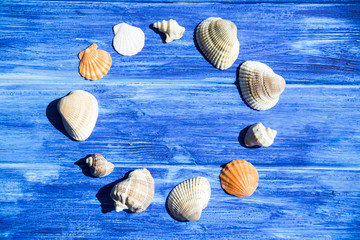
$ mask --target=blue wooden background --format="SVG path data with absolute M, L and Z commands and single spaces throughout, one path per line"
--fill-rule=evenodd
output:
M 236 0 L 180 1 L 43 1 L 39 0 L 21 1 L 1 0 L 0 5 L 0 182 L 0 239 L 275 239 L 360 239 L 360 1 L 348 1 L 324 0 L 310 1 Z M 213 68 L 196 49 L 192 38 L 196 24 L 209 17 L 220 17 L 231 20 L 237 25 L 240 44 L 240 54 L 233 66 L 223 71 Z M 267 64 L 286 79 L 287 85 L 277 105 L 270 110 L 258 112 L 248 108 L 242 100 L 236 85 L 236 73 L 239 65 L 246 60 L 256 60 Z M 73 90 L 87 90 L 99 100 L 99 118 L 92 135 L 84 142 L 71 141 L 64 132 L 56 107 L 57 100 Z M 155 179 L 155 199 L 145 212 L 134 214 L 114 212 L 109 194 L 113 185 L 130 170 L 147 167 Z M 171 218 L 165 208 L 165 200 L 171 189 L 181 181 L 198 176 L 207 177 L 212 187 L 211 199 L 198 222 L 178 222 Z M 221 165 L 235 159 L 246 159 L 258 169 L 260 179 L 258 188 L 250 198 L 237 198 L 226 194 L 221 188 L 218 176 L 221 170 Z M 112 54 L 113 64 L 107 76 L 97 81 L 87 81 L 79 75 L 77 54 L 93 43 Z M 113 26 L 123 22 L 139 27 L 146 33 L 145 48 L 138 54 L 129 58 L 119 55 L 112 49 Z M 270 148 L 244 148 L 242 141 L 245 127 L 258 122 L 279 131 L 274 143 Z M 95 152 L 102 154 L 117 167 L 111 175 L 100 179 L 92 178 L 83 164 L 84 157 Z M 153 22 L 172 18 L 186 28 L 183 38 L 167 44 L 149 27 Z

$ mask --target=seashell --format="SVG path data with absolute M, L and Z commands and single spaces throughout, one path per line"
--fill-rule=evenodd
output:
M 165 21 L 165 20 L 158 22 L 154 23 L 153 26 L 154 27 L 158 29 L 166 35 L 166 43 L 168 43 L 174 40 L 180 39 L 182 37 L 185 30 L 185 28 L 179 25 L 176 20 L 170 19 L 169 21 Z
M 85 91 L 81 90 L 77 90 L 71 92 L 66 96 L 61 99 L 58 103 L 57 107 L 62 119 L 63 124 L 67 133 L 74 139 L 78 141 L 83 141 L 87 139 L 91 134 L 95 126 L 97 120 L 98 114 L 98 103 L 95 97 L 91 94 Z
M 107 74 L 112 64 L 112 60 L 110 54 L 107 52 L 103 50 L 98 50 L 97 48 L 98 46 L 94 43 L 91 45 L 86 49 L 80 52 L 78 56 L 80 60 L 79 69 L 79 73 L 84 77 L 87 79 L 92 80 L 96 80 L 100 79 Z
M 261 123 L 256 123 L 249 128 L 245 136 L 244 141 L 246 146 L 248 147 L 257 146 L 261 146 L 268 147 L 273 144 L 275 136 L 276 136 L 277 132 L 276 130 L 273 130 L 269 128 L 265 128 L 265 126 Z
M 145 40 L 145 35 L 143 31 L 139 28 L 130 25 L 125 23 L 121 23 L 113 27 L 113 31 L 115 35 L 113 39 L 113 46 L 114 48 L 119 54 L 127 56 L 132 56 L 136 54 L 141 51 L 144 46 Z
M 185 181 L 177 185 L 169 194 L 167 200 L 167 207 L 169 211 L 174 218 L 179 221 L 195 221 L 199 220 L 203 209 L 207 206 L 210 198 L 211 192 L 211 188 L 209 183 L 207 179 L 203 177 L 197 177 Z
M 91 172 L 92 175 L 96 177 L 103 177 L 108 175 L 112 172 L 114 168 L 114 164 L 106 160 L 101 154 L 95 153 L 86 158 L 86 162 L 90 168 Z
M 196 29 L 196 40 L 200 49 L 204 55 L 210 62 L 213 66 L 219 69 L 223 70 L 231 67 L 237 58 L 239 54 L 239 50 L 240 44 L 237 38 L 237 27 L 233 22 L 219 18 L 210 17 L 199 24 Z
M 118 212 L 123 210 L 128 209 L 133 212 L 141 212 L 145 211 L 147 207 L 151 204 L 154 196 L 154 180 L 149 171 L 145 169 L 138 169 L 133 171 L 129 174 L 128 178 L 114 186 L 111 191 L 111 197 L 115 202 L 115 210 Z
M 269 109 L 276 105 L 279 99 L 280 94 L 284 91 L 286 83 L 284 79 L 280 76 L 274 73 L 272 69 L 265 64 L 260 62 L 252 61 L 245 61 L 241 66 L 239 70 L 239 83 L 242 94 L 244 99 L 248 105 L 252 108 L 256 110 L 264 110 Z
M 234 160 L 227 164 L 222 170 L 220 176 L 221 185 L 224 190 L 229 194 L 240 197 L 244 197 L 251 196 L 256 189 L 258 185 L 258 181 L 259 177 L 256 168 L 250 163 L 244 160 Z

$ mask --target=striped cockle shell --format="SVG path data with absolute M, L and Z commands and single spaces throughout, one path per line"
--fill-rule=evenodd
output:
M 260 62 L 254 61 L 247 61 L 242 63 L 239 70 L 239 83 L 242 95 L 247 104 L 252 108 L 256 110 L 266 110 L 271 108 L 276 105 L 279 99 L 280 94 L 284 91 L 286 83 L 284 79 L 279 75 L 275 74 L 271 68 L 265 64 Z
M 111 197 L 114 201 L 115 209 L 118 212 L 128 208 L 132 212 L 141 212 L 145 211 L 147 207 L 151 204 L 154 196 L 154 180 L 149 171 L 145 169 L 138 169 L 133 171 L 129 174 L 128 178 L 120 182 L 113 187 L 111 191 Z
M 256 123 L 249 128 L 245 136 L 244 141 L 245 145 L 248 147 L 257 146 L 261 146 L 268 147 L 273 144 L 275 136 L 276 136 L 277 132 L 276 130 L 273 130 L 269 128 L 265 128 L 265 126 L 261 123 Z
M 85 91 L 81 90 L 77 90 L 71 92 L 59 101 L 57 107 L 62 119 L 63 124 L 67 133 L 75 140 L 79 141 L 83 141 L 87 139 L 91 134 L 95 126 L 97 120 L 98 114 L 98 103 L 95 97 L 91 94 Z
M 103 50 L 98 50 L 97 47 L 98 47 L 95 43 L 91 45 L 86 49 L 80 52 L 78 56 L 80 60 L 79 69 L 79 73 L 84 77 L 87 79 L 92 80 L 96 80 L 100 79 L 107 74 L 112 64 L 112 60 L 110 54 L 107 52 Z
M 203 177 L 197 177 L 185 181 L 177 185 L 169 194 L 167 200 L 167 207 L 170 213 L 176 220 L 181 221 L 195 221 L 199 220 L 203 209 L 207 206 L 210 198 L 211 192 L 211 188 L 209 183 L 207 179 Z
M 102 154 L 95 153 L 86 158 L 86 162 L 90 168 L 91 172 L 92 175 L 96 177 L 103 177 L 108 175 L 112 172 L 114 168 L 114 164 L 113 164 L 105 159 Z
M 158 22 L 154 23 L 153 26 L 153 27 L 157 28 L 160 32 L 165 33 L 166 37 L 166 38 L 165 42 L 168 43 L 174 40 L 180 39 L 182 37 L 185 30 L 185 28 L 179 25 L 176 20 L 170 19 L 169 21 L 165 21 L 165 20 Z
M 252 195 L 256 189 L 258 185 L 258 181 L 259 177 L 256 168 L 250 163 L 244 160 L 234 160 L 227 164 L 222 170 L 220 176 L 221 185 L 224 190 L 229 194 L 239 197 L 246 197 Z
M 145 40 L 145 35 L 143 31 L 139 28 L 130 25 L 125 23 L 121 23 L 113 27 L 113 31 L 115 35 L 113 39 L 113 46 L 116 51 L 120 54 L 126 56 L 131 56 L 135 55 L 139 52 L 141 51 L 144 46 Z
M 221 70 L 231 67 L 237 58 L 239 54 L 239 50 L 240 44 L 237 37 L 237 27 L 233 22 L 219 18 L 210 17 L 199 24 L 196 29 L 196 40 L 199 47 L 204 56 L 208 59 L 213 66 Z

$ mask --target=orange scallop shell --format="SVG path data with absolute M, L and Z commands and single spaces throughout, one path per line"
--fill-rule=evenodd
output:
M 92 80 L 96 80 L 100 79 L 107 74 L 112 64 L 112 60 L 110 54 L 107 52 L 103 50 L 97 50 L 98 46 L 94 43 L 91 45 L 86 49 L 80 52 L 78 56 L 80 60 L 79 69 L 79 73 L 84 77 L 87 79 Z
M 224 190 L 229 194 L 240 197 L 244 197 L 251 196 L 256 189 L 258 185 L 258 181 L 259 177 L 256 168 L 250 163 L 244 160 L 234 160 L 227 164 L 222 170 L 220 176 L 221 185 Z

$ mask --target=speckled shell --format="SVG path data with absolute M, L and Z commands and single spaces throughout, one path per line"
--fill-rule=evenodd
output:
M 61 99 L 58 103 L 57 107 L 62 119 L 65 129 L 70 136 L 75 140 L 79 141 L 83 141 L 87 139 L 91 134 L 95 126 L 97 120 L 98 114 L 98 103 L 95 97 L 91 94 L 85 91 L 81 90 L 77 90 L 71 92 L 66 96 Z
M 271 108 L 276 105 L 279 99 L 280 94 L 284 91 L 286 83 L 284 79 L 280 76 L 274 73 L 272 69 L 265 64 L 259 62 L 253 61 L 247 61 L 240 65 L 239 76 L 239 83 L 242 95 L 244 99 L 250 107 L 256 110 L 266 110 Z
M 210 198 L 211 192 L 211 188 L 209 183 L 207 179 L 203 177 L 197 177 L 185 181 L 177 185 L 170 193 L 167 199 L 167 207 L 171 214 L 176 220 L 181 221 L 195 221 L 199 220 L 203 209 L 207 206 Z
M 87 79 L 92 80 L 96 80 L 100 79 L 107 74 L 112 64 L 112 60 L 110 55 L 108 52 L 101 50 L 97 50 L 97 46 L 95 43 L 91 45 L 86 49 L 80 52 L 78 56 L 80 60 L 79 69 L 79 73 L 84 77 Z
M 249 128 L 245 136 L 244 141 L 246 146 L 248 147 L 257 146 L 261 146 L 268 147 L 273 144 L 277 131 L 269 128 L 265 128 L 265 126 L 261 123 L 256 123 Z
M 145 40 L 145 35 L 143 31 L 139 28 L 130 25 L 125 23 L 121 23 L 113 27 L 113 31 L 115 35 L 113 39 L 113 46 L 116 51 L 120 54 L 126 56 L 131 56 L 135 55 L 139 52 L 141 51 L 144 46 Z
M 240 44 L 237 38 L 237 28 L 235 24 L 231 21 L 218 18 L 211 17 L 203 21 L 197 26 L 196 31 L 196 40 L 199 47 L 204 55 L 210 62 L 215 67 L 222 70 L 226 69 L 232 66 L 239 54 L 239 50 Z
M 256 189 L 258 185 L 258 181 L 259 177 L 256 168 L 250 163 L 244 160 L 234 160 L 227 164 L 222 170 L 220 176 L 221 185 L 224 190 L 229 194 L 240 197 L 246 197 L 252 195 Z
M 133 212 L 141 212 L 145 211 L 147 207 L 151 204 L 154 196 L 154 180 L 149 171 L 145 169 L 138 169 L 133 171 L 129 174 L 128 178 L 113 187 L 111 193 L 111 197 L 115 203 L 115 210 L 118 212 L 123 210 L 128 209 Z
M 166 35 L 166 43 L 168 43 L 174 40 L 180 39 L 182 37 L 185 30 L 185 28 L 179 25 L 176 20 L 170 19 L 169 21 L 165 21 L 165 20 L 158 22 L 154 23 L 153 26 L 154 27 L 158 29 Z
M 113 164 L 105 159 L 101 154 L 95 153 L 86 158 L 86 162 L 90 168 L 91 172 L 92 175 L 96 177 L 103 177 L 108 175 L 112 172 L 114 168 L 114 164 Z

